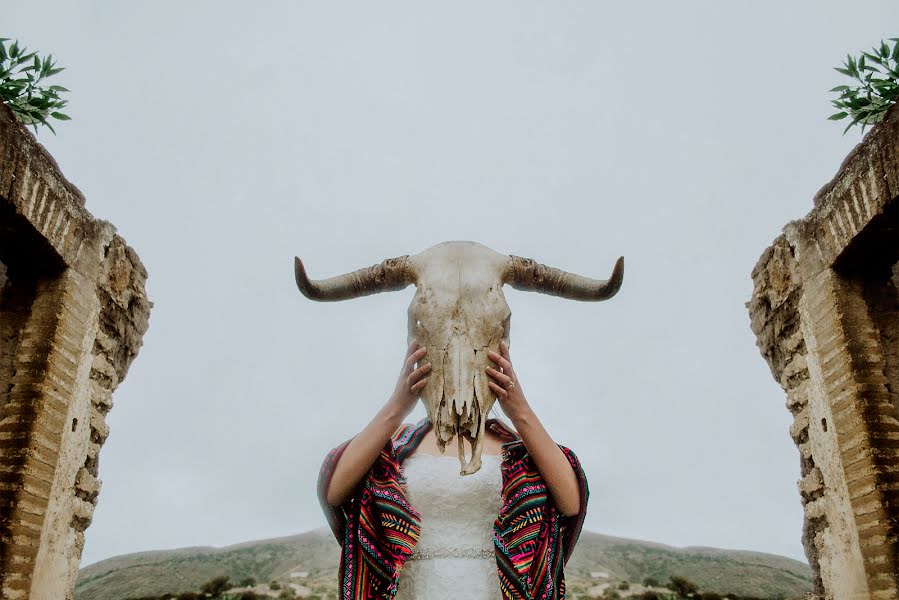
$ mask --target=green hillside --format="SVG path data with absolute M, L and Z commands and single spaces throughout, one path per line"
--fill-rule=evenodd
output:
M 239 544 L 222 548 L 198 547 L 128 554 L 104 560 L 82 568 L 75 589 L 75 600 L 122 600 L 198 590 L 202 584 L 219 575 L 227 575 L 235 582 L 251 577 L 262 584 L 277 580 L 282 586 L 292 582 L 303 586 L 317 595 L 336 593 L 338 546 L 326 528 L 302 534 Z M 810 570 L 805 563 L 772 554 L 701 547 L 678 548 L 650 542 L 613 537 L 585 531 L 566 569 L 566 576 L 571 597 L 584 598 L 596 593 L 597 586 L 605 582 L 628 581 L 639 584 L 647 575 L 663 582 L 673 575 L 687 578 L 705 592 L 729 593 L 764 598 L 789 598 L 799 596 L 811 589 Z M 290 577 L 301 572 L 303 577 Z
M 606 571 L 614 581 L 642 582 L 648 576 L 664 583 L 673 575 L 682 576 L 696 584 L 701 591 L 735 594 L 765 598 L 790 597 L 800 596 L 812 589 L 811 572 L 807 564 L 785 557 L 765 553 L 694 546 L 681 548 L 645 541 L 613 537 L 585 531 L 581 536 L 575 551 L 566 567 L 566 577 L 577 589 L 589 584 L 591 571 Z

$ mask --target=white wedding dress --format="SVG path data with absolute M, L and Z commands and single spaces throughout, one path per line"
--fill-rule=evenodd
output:
M 396 600 L 500 600 L 501 596 L 493 543 L 493 524 L 502 505 L 501 456 L 482 455 L 482 469 L 471 475 L 459 475 L 459 461 L 454 455 L 440 456 L 417 453 L 404 460 L 403 469 L 407 484 L 407 496 L 411 504 L 421 515 L 421 531 L 415 549 L 400 571 Z

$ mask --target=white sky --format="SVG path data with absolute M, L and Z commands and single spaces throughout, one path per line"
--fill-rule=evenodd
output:
M 627 259 L 623 290 L 609 303 L 580 303 L 507 289 L 512 314 L 512 356 L 525 393 L 555 440 L 576 450 L 586 468 L 591 489 L 587 529 L 666 543 L 768 551 L 802 559 L 798 452 L 789 436 L 785 397 L 756 348 L 746 309 L 754 263 L 787 221 L 801 217 L 860 136 L 828 121 L 830 88 L 846 81 L 832 69 L 845 57 L 897 34 L 897 2 L 628 2 L 128 2 L 5 2 L 2 35 L 54 56 L 65 69 L 54 81 L 69 88 L 71 121 L 39 135 L 69 179 L 84 191 L 92 214 L 112 222 L 149 268 L 148 292 L 155 305 L 143 348 L 116 395 L 99 467 L 103 486 L 82 563 L 138 550 L 232 543 L 299 532 L 324 525 L 313 487 L 323 453 L 364 426 L 392 391 L 405 349 L 405 311 L 414 289 L 334 304 L 309 302 L 295 289 L 292 256 L 303 257 L 312 278 L 331 276 L 446 240 L 467 239 L 589 276 L 606 278 L 619 254 Z

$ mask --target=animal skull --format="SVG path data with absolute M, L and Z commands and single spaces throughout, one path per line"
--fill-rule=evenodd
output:
M 427 356 L 432 365 L 430 379 L 421 392 L 441 452 L 456 435 L 462 476 L 479 471 L 486 418 L 497 397 L 488 386 L 490 379 L 485 372 L 485 366 L 496 366 L 487 356 L 487 350 L 499 351 L 500 339 L 509 343 L 510 311 L 502 291 L 504 283 L 520 290 L 535 291 L 570 299 L 588 301 L 606 300 L 616 294 L 623 280 L 623 257 L 619 258 L 609 280 L 596 280 L 549 267 L 518 256 L 501 254 L 479 243 L 468 241 L 448 241 L 431 247 L 417 254 L 390 258 L 372 266 L 323 280 L 309 280 L 300 259 L 295 257 L 295 274 L 298 287 L 307 298 L 320 301 L 344 300 L 385 291 L 396 291 L 414 283 L 417 289 L 408 311 L 408 343 L 415 339 L 427 349 Z M 466 459 L 463 438 L 471 449 L 471 457 Z

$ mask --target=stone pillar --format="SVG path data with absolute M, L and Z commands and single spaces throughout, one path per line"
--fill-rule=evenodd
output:
M 896 285 L 899 256 L 899 112 L 895 106 L 849 155 L 835 178 L 816 195 L 813 209 L 805 218 L 788 224 L 779 238 L 764 252 L 753 272 L 754 292 L 748 307 L 759 347 L 774 376 L 787 393 L 787 407 L 795 417 L 790 432 L 800 451 L 799 490 L 805 513 L 803 544 L 815 577 L 815 597 L 838 600 L 899 599 L 899 395 L 899 296 Z
M 151 307 L 144 290 L 147 274 L 137 257 L 110 224 L 96 219 L 85 210 L 82 194 L 61 175 L 55 162 L 5 106 L 0 105 L 0 392 L 0 599 L 71 600 L 84 542 L 84 530 L 89 526 L 99 493 L 98 452 L 109 431 L 104 418 L 111 405 L 111 395 L 139 350 Z

